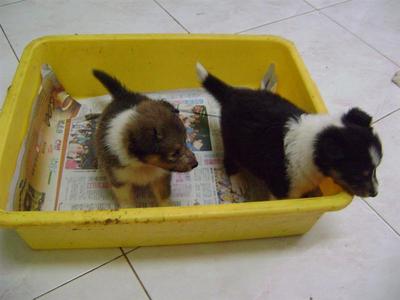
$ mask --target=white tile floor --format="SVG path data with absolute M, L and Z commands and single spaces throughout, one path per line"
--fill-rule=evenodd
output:
M 56 251 L 31 251 L 14 232 L 0 229 L 0 299 L 159 299 L 315 299 L 400 299 L 400 203 L 396 198 L 400 190 L 400 160 L 397 156 L 400 150 L 400 88 L 391 83 L 391 77 L 400 67 L 400 2 L 396 0 L 320 0 L 182 1 L 172 0 L 100 1 L 0 0 L 0 107 L 24 46 L 32 39 L 45 34 L 74 33 L 167 32 L 208 32 L 270 34 L 281 35 L 295 42 L 331 111 L 357 105 L 373 114 L 384 145 L 385 157 L 378 173 L 381 183 L 381 195 L 371 200 L 356 199 L 345 210 L 325 215 L 309 233 L 300 237 L 186 246 L 140 248 L 124 254 L 121 249 Z

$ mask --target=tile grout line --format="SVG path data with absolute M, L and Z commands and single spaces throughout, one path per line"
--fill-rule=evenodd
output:
M 27 1 L 25 0 L 18 0 L 20 1 L 15 1 L 10 3 L 2 4 L 1 3 L 0 8 L 3 7 L 9 6 L 12 5 L 22 2 Z
M 399 111 L 400 111 L 400 108 L 396 109 L 393 111 L 386 114 L 378 119 L 371 124 L 375 124 L 385 119 L 393 114 L 394 114 Z
M 112 262 L 122 257 L 124 255 L 122 254 L 116 257 L 89 270 L 63 283 L 33 298 L 33 300 L 38 299 L 45 295 L 50 293 L 68 284 L 73 281 L 82 277 Z
M 400 237 L 400 233 L 386 220 L 383 217 L 373 206 L 368 203 L 365 199 L 361 198 L 365 205 L 367 205 L 376 215 L 376 216 L 384 222 L 398 237 Z
M 139 276 L 132 264 L 128 257 L 127 256 L 121 248 L 122 253 L 123 251 L 123 256 L 124 256 L 126 260 L 134 274 L 136 278 L 139 282 L 145 293 L 149 300 L 153 300 L 152 299 L 150 295 L 142 281 Z M 139 248 L 139 247 L 129 252 L 129 253 L 134 251 L 135 250 Z
M 139 247 L 136 247 L 126 252 L 123 251 L 122 247 L 120 248 L 122 252 L 126 254 L 130 254 L 130 253 L 139 249 L 141 247 L 137 246 Z
M 0 23 L 0 28 L 4 35 L 4 36 L 6 39 L 10 47 L 18 62 L 20 62 L 20 60 L 17 55 L 7 35 L 2 25 Z
M 305 15 L 310 14 L 314 12 L 319 12 L 320 9 L 330 8 L 331 7 L 342 4 L 353 0 L 347 0 L 329 5 L 323 7 L 318 9 L 318 8 L 315 7 L 307 1 L 305 0 L 302 1 L 309 5 L 312 10 L 302 13 L 290 16 L 270 22 L 259 25 L 236 32 L 235 34 L 239 34 L 244 33 L 248 31 L 256 29 L 273 24 L 288 20 L 296 17 Z
M 316 11 L 316 9 L 313 9 L 313 10 L 290 16 L 280 19 L 266 23 L 242 30 L 234 33 L 235 34 L 241 34 L 251 30 L 257 29 L 262 27 L 277 23 L 278 23 L 282 21 L 288 20 L 296 17 L 305 15 L 310 14 Z
M 321 14 L 327 18 L 332 22 L 339 26 L 354 36 L 359 40 L 370 48 L 372 49 L 397 66 L 399 66 L 396 62 L 392 60 L 377 49 L 365 41 L 360 37 L 335 20 L 324 12 L 320 10 L 323 10 L 329 8 L 346 3 L 347 3 L 353 0 L 347 0 L 320 8 L 317 8 L 310 3 L 306 0 L 302 0 L 312 7 Z M 398 108 L 393 111 L 386 114 L 381 117 L 371 124 L 375 124 L 385 119 L 400 110 L 400 108 Z
M 319 10 L 317 8 L 306 0 L 303 0 L 304 3 L 308 5 L 315 10 Z
M 331 4 L 318 8 L 313 5 L 312 4 L 307 1 L 309 0 L 303 0 L 303 2 L 304 2 L 312 7 L 316 10 L 319 11 L 326 8 L 330 8 L 336 6 L 352 1 L 353 0 L 346 0 L 339 2 Z
M 348 0 L 337 3 L 320 8 L 316 8 L 312 5 L 306 0 L 302 0 L 307 4 L 314 10 L 291 16 L 274 21 L 256 26 L 240 31 L 239 31 L 234 34 L 239 34 L 266 26 L 284 21 L 300 16 L 306 15 L 315 12 L 319 13 L 328 19 L 332 22 L 339 26 L 349 33 L 355 37 L 364 44 L 382 56 L 387 60 L 396 66 L 400 68 L 400 64 L 399 64 L 387 56 L 379 50 L 367 42 L 359 36 L 347 28 L 325 13 L 323 10 L 329 8 L 347 3 L 353 0 Z
M 166 13 L 180 26 L 188 33 L 190 34 L 190 31 L 180 22 L 166 9 L 156 0 L 152 0 Z
M 356 34 L 340 23 L 323 11 L 325 9 L 344 4 L 349 2 L 353 0 L 346 0 L 338 3 L 334 3 L 334 4 L 319 8 L 317 8 L 311 4 L 306 0 L 302 0 L 312 7 L 321 14 L 327 18 L 332 22 L 339 26 L 351 34 L 367 46 L 375 51 L 389 61 L 398 67 L 400 67 L 400 64 L 399 64 L 387 56 L 379 50 L 373 46 Z
M 323 13 L 322 9 L 317 11 L 320 12 L 320 13 L 332 22 L 336 24 L 355 37 L 360 41 L 373 50 L 382 56 L 387 60 L 393 64 L 398 67 L 400 67 L 400 64 L 399 64 L 387 56 L 379 50 L 370 44 L 359 36 L 337 21 L 324 12 Z

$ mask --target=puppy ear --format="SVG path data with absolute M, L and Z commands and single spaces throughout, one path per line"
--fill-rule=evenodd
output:
M 175 108 L 172 104 L 163 99 L 159 101 L 159 103 L 165 106 L 169 109 L 172 111 L 170 112 L 177 113 L 179 114 L 179 109 Z
M 357 125 L 364 127 L 371 127 L 372 117 L 365 112 L 358 108 L 353 108 L 345 114 L 342 119 L 344 123 L 349 123 Z
M 139 129 L 131 132 L 129 132 L 128 136 L 127 145 L 129 153 L 138 157 L 141 158 L 147 155 L 157 153 L 159 149 L 160 143 L 162 137 L 156 128 L 149 128 L 145 129 L 141 128 L 139 131 Z
M 329 164 L 345 157 L 345 146 L 344 148 L 345 142 L 339 128 L 330 128 L 325 130 L 317 137 L 316 144 L 316 154 L 323 164 L 327 163 Z

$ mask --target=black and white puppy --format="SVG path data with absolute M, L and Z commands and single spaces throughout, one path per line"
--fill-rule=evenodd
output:
M 205 89 L 213 95 L 221 106 L 221 127 L 224 146 L 224 165 L 231 182 L 233 191 L 244 195 L 246 188 L 246 182 L 241 174 L 240 169 L 246 169 L 264 181 L 275 199 L 299 198 L 317 189 L 324 177 L 330 177 L 345 190 L 351 194 L 363 197 L 375 197 L 378 192 L 378 184 L 375 171 L 382 158 L 382 147 L 379 139 L 371 126 L 372 118 L 360 109 L 354 108 L 339 116 L 324 114 L 308 114 L 282 97 L 264 90 L 255 90 L 232 87 L 207 72 L 203 65 L 197 63 L 197 73 Z

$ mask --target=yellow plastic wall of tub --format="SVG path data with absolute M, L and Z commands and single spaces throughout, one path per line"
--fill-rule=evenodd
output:
M 208 35 L 84 35 L 45 37 L 32 42 L 26 47 L 6 99 L 3 109 L 0 113 L 0 226 L 14 228 L 31 247 L 37 249 L 110 247 L 193 243 L 294 235 L 306 233 L 324 212 L 342 209 L 351 202 L 351 197 L 328 180 L 322 187 L 324 196 L 316 198 L 205 206 L 187 207 L 136 208 L 109 211 L 25 212 L 5 210 L 18 154 L 27 131 L 31 109 L 40 85 L 40 68 L 43 63 L 49 63 L 66 89 L 75 97 L 96 96 L 107 92 L 91 75 L 92 68 L 102 69 L 116 76 L 130 88 L 142 92 L 182 88 L 191 88 L 199 86 L 195 71 L 195 62 L 200 61 L 209 70 L 233 85 L 257 87 L 269 64 L 275 63 L 279 82 L 278 92 L 309 112 L 325 113 L 326 109 L 318 92 L 293 44 L 281 38 L 269 36 Z

